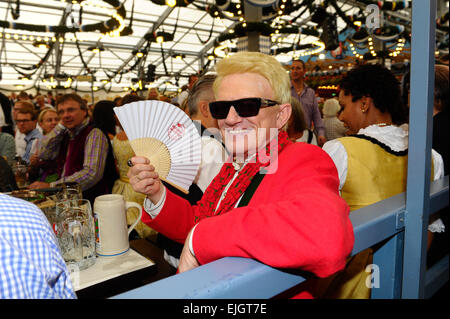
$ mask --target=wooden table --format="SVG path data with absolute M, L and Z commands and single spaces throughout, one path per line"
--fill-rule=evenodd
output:
M 146 239 L 130 240 L 130 248 L 137 252 L 141 255 L 154 262 L 154 265 L 137 270 L 99 283 L 77 291 L 76 292 L 79 299 L 93 299 L 91 298 L 101 299 L 108 298 L 127 291 L 164 278 L 175 274 L 176 270 L 163 259 L 163 251 L 154 243 Z

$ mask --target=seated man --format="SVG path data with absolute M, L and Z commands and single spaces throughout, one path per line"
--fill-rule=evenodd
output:
M 50 187 L 63 182 L 76 182 L 80 184 L 83 192 L 83 198 L 90 200 L 92 204 L 96 197 L 105 194 L 111 193 L 112 186 L 117 176 L 117 172 L 109 140 L 101 130 L 90 125 L 87 106 L 84 102 L 81 97 L 76 94 L 66 94 L 59 98 L 56 106 L 61 122 L 49 133 L 43 137 L 39 154 L 39 158 L 43 160 L 55 160 L 59 179 L 51 184 L 39 181 L 30 184 L 29 188 L 43 188 Z
M 202 150 L 202 158 L 197 175 L 189 189 L 189 193 L 185 194 L 169 184 L 164 182 L 163 183 L 170 191 L 186 199 L 193 205 L 197 203 L 201 198 L 207 187 L 220 170 L 225 159 L 226 153 L 218 129 L 217 120 L 212 117 L 209 108 L 209 102 L 214 101 L 213 85 L 216 75 L 208 74 L 199 78 L 191 88 L 187 100 L 188 114 L 196 126 L 201 136 Z M 164 256 L 167 262 L 177 269 L 183 245 L 169 239 L 159 232 L 157 238 L 157 244 L 164 249 Z
M 283 128 L 291 114 L 290 78 L 282 66 L 274 57 L 254 52 L 240 52 L 222 60 L 216 65 L 217 75 L 214 85 L 216 101 L 209 104 L 212 116 L 216 118 L 227 150 L 231 155 L 206 190 L 201 200 L 195 206 L 164 188 L 149 160 L 144 157 L 133 157 L 128 177 L 135 191 L 146 194 L 142 220 L 154 229 L 174 240 L 185 243 L 178 266 L 181 273 L 203 264 L 228 256 L 253 258 L 273 267 L 300 269 L 324 278 L 343 268 L 354 243 L 353 228 L 349 218 L 349 209 L 344 200 L 340 198 L 338 189 L 339 183 L 336 169 L 330 157 L 318 147 L 309 144 L 291 142 Z M 313 297 L 307 290 L 297 297 Z
M 38 130 L 37 125 L 37 118 L 38 114 L 32 104 L 28 102 L 21 102 L 22 106 L 17 112 L 15 121 L 19 132 L 24 135 L 25 145 L 25 150 L 22 158 L 28 165 L 30 162 L 30 158 L 33 153 L 36 144 L 42 136 L 42 133 Z

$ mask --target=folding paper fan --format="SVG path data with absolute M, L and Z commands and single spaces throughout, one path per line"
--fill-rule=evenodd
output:
M 148 158 L 161 179 L 186 193 L 197 174 L 201 159 L 201 138 L 193 122 L 180 108 L 166 102 L 153 100 L 146 100 L 126 104 L 120 107 L 115 107 L 114 110 L 125 132 L 136 155 Z

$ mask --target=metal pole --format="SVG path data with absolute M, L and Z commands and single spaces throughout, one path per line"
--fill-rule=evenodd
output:
M 262 19 L 262 8 L 260 7 L 255 6 L 246 1 L 244 2 L 245 14 L 245 20 L 248 22 L 260 22 Z M 260 51 L 260 47 L 259 42 L 260 36 L 258 32 L 256 31 L 252 31 L 247 33 L 247 40 L 248 45 L 247 50 L 249 51 L 258 52 Z
M 402 298 L 423 298 L 425 273 L 427 236 L 427 229 L 430 204 L 429 191 L 430 193 L 431 163 L 432 115 L 434 96 L 434 68 L 436 0 L 424 1 L 413 0 L 412 5 L 411 85 L 410 122 L 409 131 L 408 172 L 405 223 L 405 240 L 402 291 Z

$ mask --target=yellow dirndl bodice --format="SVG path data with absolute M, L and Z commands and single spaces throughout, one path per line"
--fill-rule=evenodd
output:
M 128 140 L 119 140 L 116 135 L 113 140 L 112 143 L 114 155 L 116 159 L 120 177 L 120 179 L 116 180 L 113 186 L 112 191 L 113 194 L 121 194 L 126 201 L 131 201 L 136 202 L 142 206 L 146 195 L 134 191 L 128 180 L 127 173 L 129 168 L 127 164 L 128 159 L 134 156 L 134 153 Z M 157 232 L 142 222 L 140 220 L 134 229 L 142 239 L 151 236 L 156 235 Z M 139 216 L 139 212 L 137 208 L 132 207 L 127 210 L 127 224 L 130 225 L 134 223 Z
M 337 140 L 344 146 L 348 156 L 346 181 L 341 191 L 341 195 L 346 201 L 350 208 L 351 212 L 403 192 L 406 190 L 407 165 L 408 158 L 405 152 L 398 154 L 391 153 L 376 143 L 362 138 L 354 137 L 344 137 Z M 370 281 L 370 272 L 366 272 L 366 266 L 372 264 L 373 256 L 373 250 L 369 248 L 349 258 L 344 270 L 328 278 L 318 280 L 317 292 L 319 298 L 347 299 L 370 299 L 370 287 L 365 283 Z
M 406 191 L 408 158 L 407 151 L 395 152 L 373 139 L 363 136 L 339 138 L 347 153 L 347 175 L 345 183 L 341 191 L 341 195 L 346 201 L 350 208 L 351 213 L 357 213 L 357 209 L 364 207 Z M 373 262 L 373 249 L 369 248 L 349 258 L 344 270 L 330 277 L 323 279 L 319 279 L 316 292 L 319 298 L 347 299 L 369 299 L 371 291 L 369 284 L 371 272 L 365 268 Z

